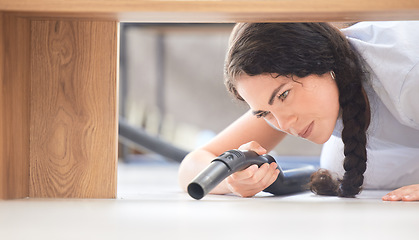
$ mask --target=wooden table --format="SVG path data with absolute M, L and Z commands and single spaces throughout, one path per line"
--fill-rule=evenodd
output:
M 248 0 L 205 0 L 201 1 L 153 0 L 0 0 L 0 154 L 0 199 L 33 198 L 116 198 L 118 94 L 118 22 L 226 22 L 249 21 L 348 21 L 371 20 L 406 20 L 419 19 L 419 1 L 415 0 L 332 0 L 286 0 L 270 1 Z

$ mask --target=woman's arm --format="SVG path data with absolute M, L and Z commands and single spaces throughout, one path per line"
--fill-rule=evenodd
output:
M 209 143 L 202 147 L 193 151 L 185 157 L 180 166 L 178 175 L 180 186 L 186 191 L 187 186 L 194 177 L 202 170 L 209 165 L 214 158 L 224 152 L 231 149 L 253 150 L 261 154 L 271 151 L 287 134 L 278 131 L 270 127 L 263 119 L 259 119 L 252 115 L 249 111 L 225 129 L 215 137 Z M 264 189 L 257 189 L 263 187 L 263 185 L 269 183 L 272 178 L 267 177 L 267 175 L 271 176 L 275 174 L 276 164 L 271 166 L 267 165 L 259 168 L 251 167 L 245 170 L 232 175 L 217 186 L 210 192 L 216 194 L 224 194 L 233 192 L 238 195 L 245 196 L 251 196 Z

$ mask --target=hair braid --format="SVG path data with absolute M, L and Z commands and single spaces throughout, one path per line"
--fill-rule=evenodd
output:
M 335 179 L 328 170 L 321 169 L 312 175 L 310 187 L 313 192 L 322 195 L 336 195 L 344 197 L 352 197 L 360 192 L 363 182 L 363 175 L 366 169 L 367 156 L 366 151 L 366 130 L 369 124 L 369 113 L 367 100 L 361 84 L 366 78 L 360 58 L 346 39 L 337 29 L 325 23 L 284 23 L 280 24 L 270 23 L 263 24 L 253 23 L 237 24 L 230 38 L 230 47 L 226 59 L 225 68 L 226 86 L 237 98 L 241 99 L 235 87 L 236 78 L 243 73 L 251 76 L 266 73 L 274 73 L 285 76 L 295 75 L 301 78 L 311 74 L 316 74 L 320 75 L 332 70 L 335 72 L 337 85 L 339 92 L 339 102 L 341 109 L 341 116 L 344 127 L 342 131 L 342 140 L 344 144 L 344 153 L 345 157 L 343 166 L 345 173 L 342 179 Z
M 344 153 L 345 157 L 343 166 L 344 166 L 345 173 L 342 180 L 341 188 L 339 194 L 341 196 L 354 196 L 360 192 L 363 181 L 363 174 L 366 169 L 367 154 L 366 151 L 366 138 L 365 127 L 366 123 L 365 116 L 365 112 L 358 108 L 366 105 L 359 105 L 354 101 L 352 102 L 341 103 L 342 111 L 342 119 L 344 127 L 342 131 L 342 140 L 344 144 Z M 361 94 L 354 94 L 352 98 L 363 98 L 362 89 L 359 89 Z M 364 116 L 364 120 L 359 116 Z

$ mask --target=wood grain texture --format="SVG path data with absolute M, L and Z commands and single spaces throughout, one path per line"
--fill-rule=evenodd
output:
M 0 199 L 7 199 L 27 197 L 29 192 L 29 137 L 30 105 L 29 101 L 30 91 L 30 23 L 27 19 L 8 14 L 2 14 L 0 23 L 1 27 L 0 32 L 0 67 L 1 71 L 0 80 L 1 85 L 0 108 L 0 114 L 1 118 L 0 127 L 0 172 L 1 176 L 0 181 Z
M 4 47 L 5 49 L 4 42 L 4 28 L 3 23 L 4 25 L 3 16 L 4 14 L 0 12 L 0 199 L 2 199 L 6 198 L 6 190 L 7 184 L 6 186 L 5 167 L 6 166 L 4 157 L 3 156 L 5 140 L 4 127 L 4 121 L 2 116 L 4 116 L 3 93 L 4 70 Z
M 194 22 L 226 22 L 249 21 L 350 21 L 373 20 L 404 20 L 419 19 L 419 1 L 413 0 L 372 0 L 368 1 L 362 0 L 315 0 L 216 0 L 197 0 L 193 1 L 185 0 L 105 0 L 74 0 L 70 1 L 52 0 L 0 0 L 0 11 L 13 11 L 37 14 L 41 16 L 77 17 L 90 18 L 110 18 L 120 21 L 165 22 L 169 21 Z
M 52 21 L 33 21 L 31 26 L 32 42 L 32 66 L 31 119 L 30 139 L 31 145 L 30 197 L 87 198 L 116 198 L 117 132 L 117 48 L 118 24 L 114 22 L 74 21 L 67 20 L 61 21 Z

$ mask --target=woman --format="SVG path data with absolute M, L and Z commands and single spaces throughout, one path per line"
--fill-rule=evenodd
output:
M 255 150 L 260 155 L 270 151 L 288 134 L 301 137 L 313 142 L 324 145 L 321 157 L 321 169 L 313 175 L 310 185 L 312 191 L 321 195 L 335 195 L 343 197 L 354 197 L 363 189 L 397 189 L 384 196 L 382 200 L 409 201 L 419 200 L 419 46 L 418 22 L 371 22 L 356 24 L 341 31 L 326 23 L 247 23 L 237 24 L 232 33 L 225 65 L 225 82 L 229 91 L 249 105 L 249 111 L 219 134 L 205 146 L 190 153 L 181 164 L 179 171 L 179 183 L 185 189 L 190 180 L 216 156 L 229 149 Z M 273 183 L 278 175 L 276 163 L 259 167 L 252 166 L 227 178 L 211 192 L 217 194 L 233 193 L 245 197 L 253 196 Z

